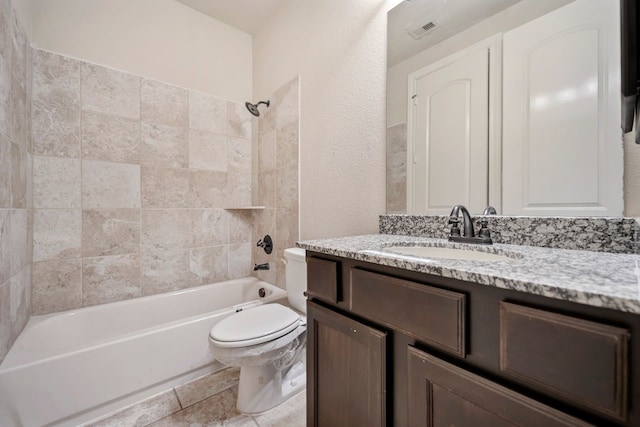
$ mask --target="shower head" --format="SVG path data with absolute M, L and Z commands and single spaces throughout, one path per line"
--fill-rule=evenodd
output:
M 249 112 L 255 116 L 259 118 L 260 114 L 258 108 L 259 104 L 265 104 L 268 108 L 270 104 L 269 100 L 266 101 L 261 101 L 255 104 L 253 104 L 249 102 L 245 102 L 245 105 Z

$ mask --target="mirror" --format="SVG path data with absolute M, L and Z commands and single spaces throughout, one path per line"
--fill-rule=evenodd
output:
M 610 0 L 405 0 L 388 13 L 387 126 L 387 213 L 448 214 L 454 204 L 466 204 L 474 215 L 481 213 L 485 206 L 492 205 L 502 215 L 621 216 L 623 209 L 623 153 L 620 123 L 620 87 L 619 4 Z M 478 122 L 471 112 L 486 108 Z M 466 73 L 477 68 L 483 72 L 471 77 Z M 485 85 L 475 93 L 476 80 Z M 479 146 L 474 138 L 484 139 Z

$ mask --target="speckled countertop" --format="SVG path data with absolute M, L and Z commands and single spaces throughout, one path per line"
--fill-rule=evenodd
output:
M 349 237 L 301 241 L 296 244 L 307 250 L 393 267 L 518 291 L 584 304 L 640 314 L 640 272 L 636 273 L 636 262 L 640 265 L 640 255 L 607 253 L 579 250 L 558 249 L 504 244 L 495 244 L 490 246 L 455 244 L 442 239 L 396 235 L 377 234 Z M 476 261 L 441 259 L 428 259 L 392 253 L 388 248 L 392 246 L 433 246 L 472 249 L 510 256 L 509 261 Z

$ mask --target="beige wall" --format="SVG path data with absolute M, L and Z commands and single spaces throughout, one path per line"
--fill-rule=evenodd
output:
M 31 88 L 30 80 L 31 64 L 27 37 L 22 25 L 19 21 L 10 0 L 0 0 L 0 363 L 28 320 L 30 312 L 31 280 L 31 262 L 32 258 L 30 229 L 33 217 L 31 190 L 31 146 L 29 125 Z
M 624 216 L 631 217 L 640 217 L 640 145 L 635 143 L 635 131 L 624 135 Z
M 386 12 L 397 1 L 371 0 L 350 1 L 338 0 L 286 0 L 254 39 L 254 99 L 263 98 L 295 76 L 300 74 L 300 238 L 305 239 L 378 232 L 378 215 L 385 212 L 385 103 L 386 59 Z
M 231 27 L 172 0 L 15 0 L 19 3 L 28 2 L 32 16 L 32 43 L 35 47 L 94 63 L 104 65 L 185 88 L 197 90 L 235 101 L 246 101 L 251 98 L 252 58 L 252 41 L 250 35 Z M 27 13 L 28 7 L 20 7 Z

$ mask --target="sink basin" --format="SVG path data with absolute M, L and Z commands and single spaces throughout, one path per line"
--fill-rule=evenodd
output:
M 395 246 L 385 248 L 386 251 L 417 257 L 460 260 L 471 261 L 512 261 L 516 258 L 503 255 L 473 250 L 439 247 L 411 246 Z

